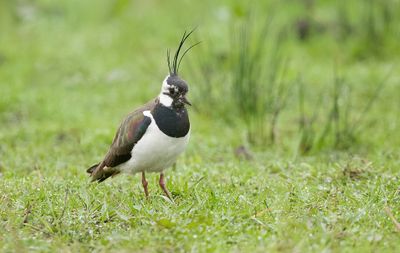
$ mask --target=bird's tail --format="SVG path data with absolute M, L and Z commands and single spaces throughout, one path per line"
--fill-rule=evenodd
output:
M 92 179 L 90 180 L 93 182 L 95 181 L 102 182 L 108 178 L 109 177 L 119 174 L 119 171 L 112 168 L 106 167 L 105 167 L 103 163 L 98 163 L 100 164 L 96 164 L 87 169 L 87 173 L 89 173 Z
M 99 163 L 97 164 L 96 164 L 87 169 L 87 171 L 86 172 L 90 174 L 92 174 L 97 167 L 98 167 Z

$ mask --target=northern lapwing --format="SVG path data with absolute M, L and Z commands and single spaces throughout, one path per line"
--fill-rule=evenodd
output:
M 187 110 L 185 105 L 191 105 L 185 96 L 188 92 L 188 83 L 178 76 L 179 67 L 182 60 L 186 53 L 198 43 L 195 44 L 186 49 L 179 58 L 183 45 L 192 32 L 184 33 L 172 60 L 169 49 L 167 52 L 167 61 L 169 72 L 162 84 L 160 94 L 154 99 L 127 115 L 121 124 L 106 155 L 101 162 L 90 167 L 87 171 L 90 175 L 93 181 L 101 182 L 112 176 L 122 173 L 128 173 L 130 174 L 141 173 L 142 179 L 142 183 L 146 197 L 148 197 L 148 183 L 145 177 L 145 172 L 156 172 L 160 173 L 159 184 L 162 189 L 168 198 L 172 200 L 171 195 L 166 186 L 164 175 L 164 171 L 175 163 L 178 157 L 186 148 L 189 141 L 190 133 L 190 124 Z

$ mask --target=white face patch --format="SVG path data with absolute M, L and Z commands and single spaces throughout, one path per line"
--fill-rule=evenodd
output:
M 167 75 L 162 84 L 161 91 L 159 97 L 159 102 L 165 106 L 170 107 L 172 105 L 173 99 L 169 96 L 163 93 L 169 93 L 169 90 L 171 86 L 167 83 L 167 79 L 169 78 L 169 75 Z

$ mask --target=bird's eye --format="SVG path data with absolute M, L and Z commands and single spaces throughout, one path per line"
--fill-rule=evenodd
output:
M 173 88 L 169 88 L 169 92 L 172 96 L 175 92 L 175 89 Z

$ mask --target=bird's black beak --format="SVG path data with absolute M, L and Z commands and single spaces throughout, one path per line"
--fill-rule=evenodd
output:
M 180 99 L 182 103 L 183 103 L 190 106 L 193 105 L 187 100 L 186 96 L 182 96 Z

